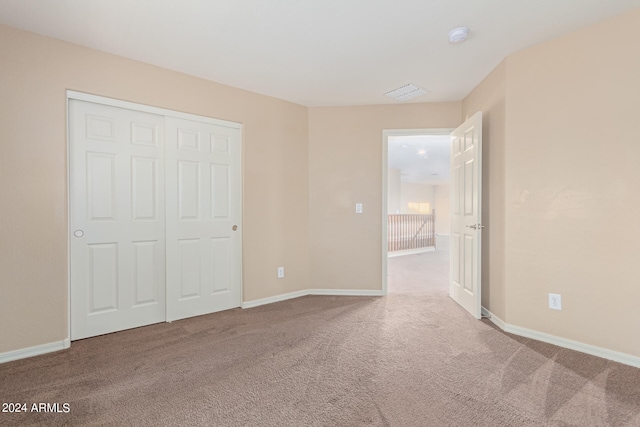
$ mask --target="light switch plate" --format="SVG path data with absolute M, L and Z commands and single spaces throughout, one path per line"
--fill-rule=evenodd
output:
M 362 203 L 356 203 L 356 213 L 360 214 L 361 213 L 363 212 L 363 207 Z

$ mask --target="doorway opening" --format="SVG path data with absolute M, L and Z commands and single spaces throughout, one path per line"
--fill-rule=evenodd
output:
M 383 223 L 382 237 L 383 293 L 388 294 L 390 285 L 393 290 L 411 288 L 423 278 L 429 276 L 431 285 L 446 288 L 448 284 L 449 264 L 450 208 L 450 173 L 451 129 L 415 129 L 411 130 L 384 130 L 383 135 Z

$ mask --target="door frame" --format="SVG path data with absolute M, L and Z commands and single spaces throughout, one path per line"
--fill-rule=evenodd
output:
M 387 225 L 388 209 L 388 143 L 389 137 L 396 136 L 445 135 L 450 135 L 456 128 L 429 128 L 425 129 L 383 129 L 382 146 L 382 217 L 382 284 L 381 282 L 382 295 L 388 295 L 388 229 Z
M 160 115 L 228 127 L 240 130 L 240 186 L 242 193 L 240 200 L 240 237 L 241 253 L 244 237 L 242 233 L 243 227 L 244 212 L 243 208 L 244 204 L 244 135 L 242 123 L 235 122 L 203 116 L 137 103 L 70 90 L 66 90 L 65 100 L 66 104 L 66 159 L 67 163 L 66 172 L 66 183 L 67 199 L 66 203 L 67 215 L 67 300 L 68 307 L 67 314 L 67 335 L 66 342 L 71 343 L 71 216 L 71 211 L 70 207 L 71 197 L 70 166 L 70 129 L 69 100 L 76 100 Z M 240 264 L 240 291 L 242 304 L 243 286 L 243 259 L 241 254 Z

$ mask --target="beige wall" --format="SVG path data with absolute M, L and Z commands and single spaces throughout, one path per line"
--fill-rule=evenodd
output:
M 380 290 L 382 278 L 381 242 L 382 222 L 382 141 L 384 129 L 407 129 L 452 128 L 461 123 L 461 102 L 446 103 L 435 103 L 346 107 L 318 107 L 309 109 L 309 185 L 311 284 L 313 288 Z M 355 214 L 356 202 L 363 202 L 364 214 Z
M 414 214 L 419 212 L 409 209 L 409 203 L 429 203 L 429 213 L 434 207 L 434 187 L 431 185 L 415 183 L 401 182 L 401 196 L 400 205 L 402 214 Z
M 640 295 L 635 268 L 640 262 L 640 249 L 634 237 L 640 232 L 637 220 L 640 204 L 634 194 L 640 183 L 640 170 L 636 165 L 640 150 L 633 124 L 640 114 L 636 94 L 640 95 L 640 58 L 634 29 L 640 25 L 640 9 L 509 56 L 463 100 L 463 116 L 468 117 L 479 110 L 483 110 L 483 223 L 487 226 L 483 234 L 483 305 L 508 324 L 640 357 L 640 340 L 636 339 L 640 325 L 640 311 L 636 308 Z M 562 294 L 563 311 L 548 309 L 549 292 Z
M 504 321 L 506 316 L 505 299 L 506 292 L 504 275 L 505 265 L 505 121 L 506 66 L 503 60 L 463 101 L 463 118 L 468 118 L 478 111 L 483 112 L 482 187 L 482 224 L 486 227 L 482 234 L 482 305 Z
M 640 199 L 637 192 L 640 187 L 640 143 L 637 126 L 640 115 L 640 55 L 637 30 L 640 26 L 640 8 L 632 12 L 523 51 L 507 58 L 506 123 L 506 319 L 509 323 L 585 343 L 640 356 L 640 287 L 638 276 L 640 261 Z M 563 311 L 548 310 L 548 292 L 562 294 Z
M 0 195 L 0 231 L 0 353 L 67 339 L 67 264 L 66 121 L 65 90 L 69 89 L 243 123 L 244 127 L 244 191 L 243 258 L 244 300 L 251 300 L 309 288 L 308 232 L 307 109 L 301 106 L 240 90 L 0 25 Z M 278 280 L 275 275 L 277 266 L 286 266 L 286 278 Z
M 435 234 L 450 235 L 450 184 L 442 184 L 440 185 L 434 186 L 434 207 L 436 211 Z

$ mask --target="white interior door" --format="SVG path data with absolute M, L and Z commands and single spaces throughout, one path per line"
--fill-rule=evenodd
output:
M 451 194 L 450 296 L 476 318 L 481 318 L 481 236 L 483 227 L 481 223 L 482 129 L 482 113 L 478 112 L 464 123 L 452 133 L 451 162 L 452 179 Z
M 166 117 L 166 159 L 167 183 L 166 204 L 167 228 L 167 321 L 186 317 L 209 313 L 240 306 L 241 300 L 241 168 L 241 129 Z
M 165 320 L 165 244 L 164 177 L 163 173 L 164 127 L 162 116 L 70 99 L 69 104 L 69 126 L 70 232 L 71 336 L 74 340 L 163 321 Z

